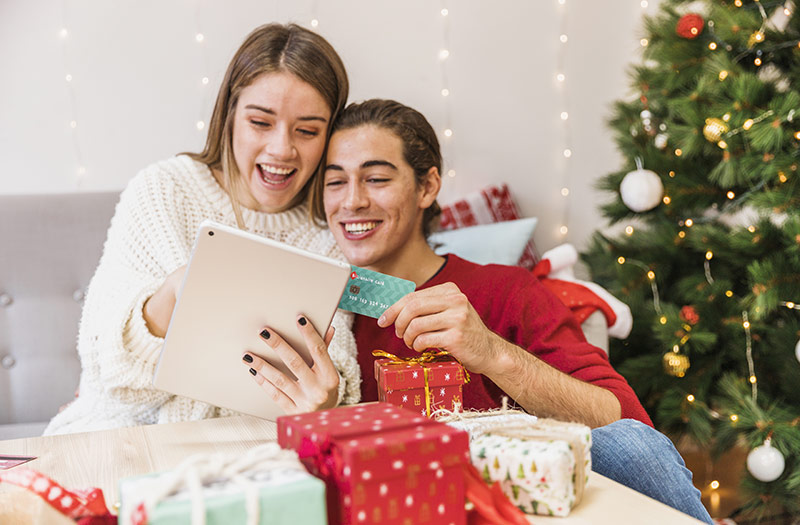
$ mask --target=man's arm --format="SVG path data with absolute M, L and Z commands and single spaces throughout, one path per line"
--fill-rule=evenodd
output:
M 498 357 L 490 363 L 489 368 L 481 373 L 490 379 L 528 412 L 539 416 L 580 422 L 593 428 L 609 424 L 621 418 L 621 406 L 616 396 L 608 390 L 572 377 L 556 369 L 525 350 L 503 339 L 498 334 L 490 334 L 490 345 L 494 348 L 492 353 Z
M 581 422 L 592 427 L 603 426 L 621 418 L 621 405 L 614 394 L 602 388 L 582 381 L 560 371 L 488 329 L 467 298 L 454 283 L 446 283 L 409 294 L 387 310 L 378 322 L 383 328 L 394 323 L 397 336 L 403 339 L 407 346 L 421 352 L 429 348 L 442 348 L 460 360 L 467 370 L 485 375 L 527 411 L 541 416 Z

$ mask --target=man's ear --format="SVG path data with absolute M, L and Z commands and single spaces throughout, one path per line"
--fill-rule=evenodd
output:
M 438 169 L 434 166 L 429 169 L 420 188 L 419 202 L 420 208 L 425 209 L 429 208 L 435 201 L 441 188 L 442 183 L 440 174 Z

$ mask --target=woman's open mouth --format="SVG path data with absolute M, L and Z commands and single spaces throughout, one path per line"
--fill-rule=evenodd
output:
M 297 168 L 291 168 L 279 167 L 266 164 L 256 164 L 257 168 L 263 182 L 272 188 L 279 189 L 287 186 L 292 176 L 297 172 Z

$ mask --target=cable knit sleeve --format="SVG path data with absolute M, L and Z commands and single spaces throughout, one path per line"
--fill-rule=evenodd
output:
M 361 394 L 360 387 L 360 371 L 357 359 L 357 349 L 352 330 L 353 320 L 353 313 L 342 310 L 337 310 L 332 323 L 335 329 L 335 333 L 328 350 L 334 365 L 339 373 L 340 377 L 338 400 L 338 404 L 355 404 L 359 402 Z
M 334 316 L 332 325 L 335 329 L 334 337 L 329 346 L 328 351 L 340 377 L 338 404 L 355 404 L 361 401 L 361 372 L 357 358 L 357 348 L 353 331 L 353 325 L 354 315 L 350 312 L 339 309 Z M 318 231 L 307 241 L 306 248 L 313 252 L 335 259 L 347 262 L 329 229 L 314 228 Z
M 83 370 L 79 398 L 50 422 L 45 434 L 156 422 L 159 409 L 173 396 L 152 388 L 152 379 L 163 341 L 149 332 L 142 315 L 143 304 L 160 286 L 168 274 L 187 262 L 191 247 L 191 237 L 185 232 L 186 222 L 181 216 L 182 195 L 170 177 L 154 167 L 141 171 L 122 193 L 110 226 L 100 262 L 88 289 L 80 323 L 78 348 Z
M 98 364 L 105 386 L 114 389 L 137 389 L 150 387 L 163 339 L 153 336 L 146 327 L 142 312 L 144 302 L 158 289 L 169 274 L 187 262 L 191 248 L 190 238 L 182 231 L 184 222 L 180 216 L 182 198 L 168 179 L 145 171 L 134 179 L 123 193 L 111 225 L 101 261 L 89 291 L 94 296 L 88 297 L 83 316 L 80 338 L 83 346 L 95 348 L 99 354 Z

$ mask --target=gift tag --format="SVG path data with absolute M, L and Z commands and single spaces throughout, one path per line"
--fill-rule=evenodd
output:
M 416 286 L 414 282 L 351 265 L 351 275 L 339 304 L 339 308 L 356 313 L 372 317 L 378 319 L 384 311 L 404 296 L 414 291 Z
M 6 470 L 25 463 L 32 460 L 36 459 L 36 457 L 18 456 L 14 456 L 0 455 L 0 470 Z

